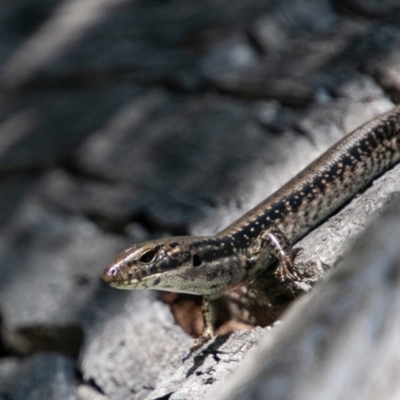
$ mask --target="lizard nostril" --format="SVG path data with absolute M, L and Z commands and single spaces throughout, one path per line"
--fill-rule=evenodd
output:
M 102 278 L 104 282 L 110 285 L 111 285 L 115 282 L 119 280 L 117 279 L 121 276 L 121 272 L 119 266 L 120 265 L 113 264 L 113 263 L 108 267 L 107 267 L 103 274 Z
M 114 276 L 117 274 L 118 270 L 119 269 L 115 266 L 111 267 L 108 271 L 108 274 Z

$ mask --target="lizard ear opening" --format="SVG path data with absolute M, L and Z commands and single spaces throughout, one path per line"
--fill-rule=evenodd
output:
M 192 263 L 193 261 L 193 266 L 196 267 L 200 266 L 201 265 L 203 260 L 202 259 L 199 255 L 195 254 L 193 256 Z
M 146 264 L 150 263 L 155 260 L 156 254 L 153 250 L 150 250 L 142 254 L 138 260 L 141 263 Z

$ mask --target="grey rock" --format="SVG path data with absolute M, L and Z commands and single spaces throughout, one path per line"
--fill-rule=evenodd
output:
M 1 282 L 0 301 L 2 305 L 2 311 L 8 324 L 13 325 L 81 323 L 79 313 L 90 303 L 97 292 L 104 290 L 99 278 L 104 267 L 111 259 L 127 242 L 110 235 L 105 235 L 92 223 L 77 216 L 72 216 L 43 209 L 38 203 L 29 202 L 19 209 L 18 217 L 13 219 L 13 223 L 8 224 L 5 234 L 0 238 Z
M 17 400 L 21 399 L 38 400 L 47 399 L 51 400 L 68 399 L 74 400 L 76 391 L 76 380 L 74 366 L 72 360 L 56 354 L 45 354 L 37 355 L 25 361 L 7 360 L 0 363 L 1 376 L 0 389 L 4 398 L 11 398 Z
M 25 92 L 18 94 L 10 95 L 2 100 L 0 106 L 0 117 L 3 121 L 0 143 L 2 150 L 0 154 L 0 172 L 6 173 L 36 169 L 42 170 L 60 163 L 70 162 L 72 153 L 91 135 L 103 126 L 127 101 L 131 101 L 143 91 L 134 85 L 115 85 L 111 87 L 106 86 L 93 88 L 78 89 L 71 91 L 60 88 L 37 93 Z M 90 103 L 90 111 L 86 108 Z
M 173 319 L 166 306 L 155 300 L 153 293 L 148 292 L 130 292 L 127 296 L 110 298 L 107 312 L 103 314 L 103 318 L 98 316 L 87 332 L 87 340 L 81 354 L 81 368 L 84 380 L 93 383 L 112 399 L 143 399 L 155 389 L 158 381 L 162 379 L 163 375 L 169 375 L 182 364 L 182 356 L 192 341 L 174 323 Z
M 135 121 L 126 124 L 116 131 L 113 126 L 90 138 L 79 151 L 78 162 L 85 171 L 100 174 L 129 188 L 129 203 L 132 211 L 144 210 L 151 220 L 165 226 L 181 226 L 188 225 L 204 216 L 213 205 L 215 199 L 226 195 L 237 187 L 248 166 L 249 160 L 264 152 L 268 152 L 270 136 L 255 122 L 253 117 L 242 103 L 214 96 L 198 96 L 182 104 L 180 99 L 175 99 L 155 93 L 141 99 L 131 107 L 138 114 L 131 113 L 129 117 Z M 179 209 L 172 204 L 181 203 Z

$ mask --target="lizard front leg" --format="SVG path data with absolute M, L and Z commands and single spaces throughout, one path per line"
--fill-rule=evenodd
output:
M 293 279 L 298 278 L 296 273 L 294 260 L 301 250 L 300 248 L 293 248 L 285 235 L 277 228 L 271 228 L 261 233 L 263 234 L 259 236 L 261 252 L 267 247 L 272 248 L 273 253 L 277 259 L 279 264 L 275 272 L 275 274 L 281 282 L 283 282 L 288 279 Z
M 201 347 L 207 342 L 214 336 L 214 330 L 213 323 L 215 318 L 216 308 L 214 301 L 211 300 L 209 296 L 203 296 L 202 300 L 201 309 L 203 321 L 203 327 L 202 332 L 188 352 L 184 355 L 183 360 L 184 361 L 190 357 L 193 353 Z

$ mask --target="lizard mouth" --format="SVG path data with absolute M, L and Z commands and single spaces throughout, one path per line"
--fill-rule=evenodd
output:
M 151 276 L 143 276 L 140 270 L 134 273 L 127 271 L 126 272 L 125 263 L 122 261 L 110 263 L 104 272 L 102 276 L 103 281 L 108 285 L 114 288 L 125 290 L 127 290 L 156 287 L 160 282 L 159 273 Z

